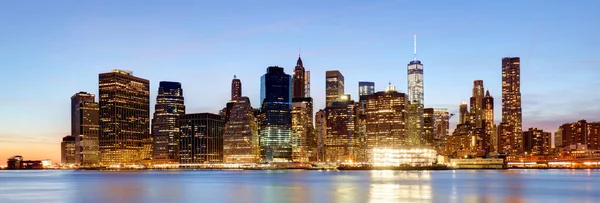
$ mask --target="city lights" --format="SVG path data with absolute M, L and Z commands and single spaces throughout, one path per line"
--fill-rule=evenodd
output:
M 430 166 L 437 161 L 437 152 L 432 149 L 401 149 L 377 148 L 372 150 L 372 159 L 371 163 L 375 166 L 399 166 L 403 165 L 418 166 Z

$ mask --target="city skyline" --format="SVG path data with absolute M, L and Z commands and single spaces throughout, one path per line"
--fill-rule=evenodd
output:
M 263 22 L 259 20 L 239 30 L 215 29 L 221 39 L 212 46 L 222 47 L 209 53 L 202 50 L 203 36 L 164 31 L 166 35 L 176 38 L 155 43 L 150 42 L 160 36 L 151 34 L 135 41 L 135 35 L 157 29 L 148 24 L 134 26 L 126 32 L 116 32 L 112 29 L 136 23 L 132 17 L 150 17 L 148 13 L 118 14 L 126 21 L 116 25 L 94 17 L 76 13 L 85 18 L 70 23 L 92 22 L 97 28 L 79 25 L 81 30 L 69 30 L 59 16 L 48 17 L 48 26 L 57 26 L 60 31 L 47 31 L 31 42 L 23 41 L 32 34 L 22 28 L 6 34 L 0 44 L 6 44 L 11 51 L 0 52 L 8 57 L 0 65 L 11 69 L 0 77 L 2 86 L 20 85 L 20 92 L 3 88 L 2 94 L 14 96 L 13 100 L 5 101 L 0 106 L 5 113 L 0 118 L 0 155 L 4 157 L 19 155 L 34 159 L 51 158 L 55 163 L 60 159 L 59 140 L 70 132 L 69 98 L 76 92 L 85 91 L 98 96 L 97 78 L 99 73 L 104 73 L 116 68 L 133 70 L 135 76 L 150 80 L 150 113 L 153 114 L 159 81 L 179 81 L 186 90 L 186 105 L 191 113 L 217 113 L 230 99 L 230 82 L 234 74 L 243 82 L 245 96 L 249 97 L 254 108 L 260 107 L 260 77 L 267 66 L 274 65 L 284 67 L 286 74 L 292 74 L 297 57 L 298 46 L 302 46 L 302 58 L 306 70 L 311 72 L 311 86 L 315 112 L 325 107 L 325 70 L 338 70 L 345 76 L 345 94 L 351 94 L 353 99 L 358 100 L 358 81 L 374 81 L 376 87 L 375 92 L 384 90 L 390 81 L 401 92 L 406 93 L 406 62 L 412 59 L 412 34 L 419 34 L 419 59 L 423 59 L 425 83 L 425 108 L 448 108 L 450 112 L 458 115 L 458 104 L 470 98 L 473 80 L 482 80 L 494 98 L 495 122 L 501 121 L 501 57 L 521 57 L 521 76 L 523 120 L 523 130 L 535 127 L 552 133 L 562 124 L 582 119 L 597 121 L 600 108 L 594 104 L 600 97 L 592 91 L 598 84 L 593 78 L 599 71 L 593 69 L 600 64 L 593 54 L 593 49 L 600 44 L 592 36 L 598 32 L 597 27 L 579 31 L 575 33 L 557 30 L 585 26 L 586 21 L 559 20 L 549 24 L 515 21 L 518 33 L 508 33 L 504 36 L 485 31 L 494 26 L 485 24 L 498 19 L 501 14 L 492 12 L 489 18 L 475 22 L 481 29 L 472 28 L 463 22 L 452 28 L 443 26 L 444 22 L 396 30 L 377 28 L 387 33 L 377 34 L 359 32 L 350 36 L 332 28 L 324 28 L 314 18 L 339 23 L 338 30 L 351 29 L 344 24 L 354 20 L 367 25 L 360 17 L 387 22 L 377 11 L 388 14 L 397 8 L 418 6 L 419 3 L 387 1 L 382 3 L 360 4 L 353 3 L 334 11 L 352 20 L 342 21 L 320 15 Z M 558 18 L 566 16 L 550 14 L 552 9 L 573 8 L 570 4 L 535 5 L 524 3 L 522 8 L 546 5 L 548 13 L 539 13 L 530 19 Z M 65 46 L 45 42 L 39 47 L 32 46 L 39 40 L 54 40 L 61 31 L 76 36 L 70 41 L 60 37 Z M 243 41 L 247 38 L 275 48 L 271 50 L 259 48 L 251 43 L 233 47 L 227 40 Z M 300 36 L 278 30 L 289 29 L 295 31 L 314 27 L 322 29 L 324 33 L 308 33 Z M 581 9 L 568 18 L 593 17 L 590 8 L 580 5 Z M 470 15 L 457 15 L 449 20 L 468 20 L 484 14 L 480 11 Z M 424 17 L 413 22 L 397 22 L 397 27 L 433 21 Z M 105 38 L 89 32 L 102 27 L 111 32 Z M 44 28 L 43 23 L 38 24 L 25 20 L 24 24 L 33 26 L 34 30 Z M 502 16 L 509 19 L 500 21 L 501 29 L 510 26 L 510 16 Z M 272 41 L 263 41 L 270 36 L 271 32 L 284 36 Z M 0 17 L 7 19 L 19 9 L 0 13 Z M 90 43 L 97 39 L 109 41 L 103 45 Z M 450 129 L 455 127 L 458 116 L 451 118 Z M 194 30 L 180 26 L 178 32 L 190 32 Z M 134 49 L 124 48 L 136 43 L 143 45 Z M 35 128 L 28 127 L 26 120 L 38 124 Z M 239 57 L 241 62 L 231 62 L 228 58 Z M 75 52 L 90 49 L 84 56 Z M 18 114 L 16 110 L 26 108 L 25 114 Z M 158 21 L 155 26 L 165 26 L 164 21 Z M 337 39 L 332 43 L 322 42 L 326 39 Z M 109 8 L 97 12 L 116 12 Z M 6 21 L 7 25 L 20 26 L 11 21 Z M 326 4 L 315 8 L 325 10 Z M 324 36 L 315 40 L 309 40 L 315 36 Z M 445 40 L 457 40 L 460 42 L 442 42 Z M 565 41 L 554 42 L 555 37 Z M 489 42 L 491 37 L 498 42 Z M 31 153 L 30 148 L 39 149 Z M 304 6 L 315 5 L 307 2 Z M 362 43 L 352 42 L 363 39 Z M 30 35 L 17 36 L 18 33 Z

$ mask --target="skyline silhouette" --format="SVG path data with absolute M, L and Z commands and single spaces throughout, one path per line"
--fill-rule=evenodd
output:
M 0 23 L 7 32 L 0 33 L 0 65 L 5 71 L 0 76 L 1 94 L 6 96 L 0 103 L 3 113 L 0 117 L 0 158 L 21 155 L 29 159 L 45 159 L 60 160 L 60 138 L 70 133 L 70 97 L 79 90 L 98 95 L 98 74 L 110 71 L 115 68 L 132 70 L 135 76 L 150 80 L 151 115 L 154 111 L 159 81 L 181 81 L 188 113 L 217 112 L 229 101 L 231 80 L 236 74 L 244 86 L 243 96 L 248 96 L 253 107 L 259 107 L 260 77 L 270 65 L 284 66 L 286 74 L 292 73 L 300 47 L 305 68 L 311 72 L 311 93 L 316 111 L 325 107 L 325 70 L 339 70 L 346 79 L 345 92 L 358 100 L 358 81 L 373 81 L 376 91 L 384 91 L 389 81 L 401 92 L 406 93 L 406 66 L 413 58 L 413 33 L 418 34 L 418 57 L 424 65 L 425 107 L 448 108 L 451 113 L 457 113 L 460 102 L 469 100 L 474 79 L 481 80 L 495 99 L 495 121 L 501 120 L 501 57 L 521 56 L 521 73 L 523 128 L 537 127 L 553 133 L 561 124 L 582 119 L 598 121 L 600 95 L 595 90 L 600 63 L 595 51 L 600 47 L 599 29 L 593 22 L 600 17 L 593 8 L 597 8 L 598 2 L 571 3 L 534 1 L 513 3 L 473 2 L 466 4 L 404 1 L 352 2 L 324 2 L 311 1 L 287 3 L 272 1 L 236 3 L 212 2 L 152 3 L 100 1 L 68 4 L 39 2 L 35 5 L 9 1 L 0 11 Z M 449 123 L 452 131 L 459 117 L 455 116 Z

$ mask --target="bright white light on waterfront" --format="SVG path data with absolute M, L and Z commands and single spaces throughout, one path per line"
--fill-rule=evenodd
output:
M 437 152 L 432 149 L 397 149 L 381 148 L 377 148 L 372 150 L 372 157 L 371 161 L 374 166 L 398 166 L 402 165 L 421 166 L 429 166 L 433 164 L 437 158 Z

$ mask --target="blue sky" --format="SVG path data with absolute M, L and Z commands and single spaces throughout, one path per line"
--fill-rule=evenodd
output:
M 346 91 L 356 98 L 358 81 L 374 81 L 378 90 L 383 90 L 390 82 L 406 93 L 406 65 L 412 58 L 413 32 L 418 34 L 418 58 L 423 62 L 425 71 L 425 107 L 441 107 L 457 113 L 458 103 L 469 100 L 473 80 L 482 79 L 495 98 L 497 122 L 501 114 L 501 57 L 520 56 L 522 63 L 521 69 L 524 128 L 535 126 L 554 132 L 560 124 L 581 119 L 600 120 L 600 95 L 598 91 L 600 71 L 600 28 L 598 24 L 600 4 L 596 1 L 470 1 L 300 1 L 128 1 L 98 1 L 5 1 L 0 7 L 0 84 L 0 111 L 0 158 L 20 154 L 27 157 L 60 159 L 59 146 L 61 137 L 70 133 L 69 99 L 75 92 L 86 91 L 97 94 L 98 74 L 117 68 L 133 70 L 134 75 L 151 80 L 151 99 L 155 100 L 158 82 L 164 80 L 182 82 L 188 112 L 216 112 L 228 102 L 230 83 L 235 73 L 243 82 L 243 94 L 250 97 L 255 107 L 259 102 L 260 77 L 270 65 L 280 65 L 290 74 L 295 64 L 300 46 L 305 67 L 311 71 L 312 95 L 317 109 L 324 107 L 324 75 L 326 70 L 339 70 L 345 75 Z M 457 115 L 450 124 L 456 124 Z

